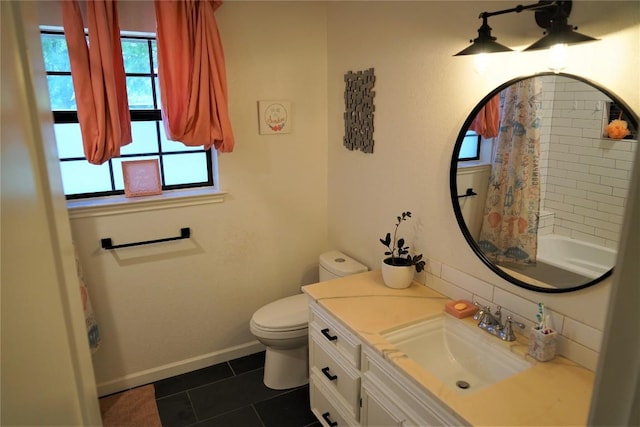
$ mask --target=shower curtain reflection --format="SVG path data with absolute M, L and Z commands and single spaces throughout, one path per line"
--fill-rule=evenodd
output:
M 507 263 L 532 264 L 536 262 L 538 221 L 540 204 L 540 181 L 539 171 L 541 107 L 542 98 L 541 83 L 538 77 L 521 81 L 507 88 L 501 110 L 499 134 L 493 148 L 492 167 L 483 219 L 478 244 L 487 256 L 496 262 Z

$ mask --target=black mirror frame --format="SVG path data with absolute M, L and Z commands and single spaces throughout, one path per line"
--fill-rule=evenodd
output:
M 465 222 L 459 202 L 457 183 L 457 173 L 458 157 L 464 136 L 471 123 L 484 105 L 496 95 L 506 88 L 522 80 L 549 75 L 566 77 L 580 81 L 593 87 L 602 92 L 617 104 L 625 113 L 633 126 L 638 130 L 638 117 L 624 101 L 604 88 L 582 77 L 565 73 L 542 72 L 536 74 L 515 78 L 501 85 L 492 91 L 481 100 L 472 111 L 465 121 L 459 133 L 454 148 L 450 168 L 450 191 L 453 208 L 457 222 L 465 239 L 473 251 L 487 267 L 499 276 L 517 286 L 533 291 L 547 293 L 563 293 L 576 291 L 587 288 L 601 282 L 612 274 L 613 268 L 608 271 L 601 276 L 584 284 L 568 288 L 545 288 L 528 283 L 510 275 L 496 265 L 487 257 L 474 240 Z M 634 169 L 640 167 L 640 165 L 634 165 Z

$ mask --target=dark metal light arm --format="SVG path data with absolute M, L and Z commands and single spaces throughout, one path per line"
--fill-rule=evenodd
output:
M 479 18 L 486 18 L 490 17 L 514 12 L 519 13 L 525 10 L 537 10 L 549 8 L 553 7 L 557 7 L 557 1 L 553 1 L 549 2 L 542 1 L 537 3 L 528 5 L 518 5 L 513 8 L 501 10 L 493 12 L 484 12 L 480 14 Z
M 511 51 L 512 49 L 498 43 L 496 37 L 491 36 L 491 28 L 488 24 L 488 17 L 511 13 L 519 13 L 525 10 L 535 11 L 536 24 L 545 29 L 545 36 L 526 49 L 526 51 L 545 49 L 557 44 L 574 44 L 597 40 L 598 39 L 575 32 L 577 28 L 568 24 L 567 19 L 570 14 L 572 6 L 572 0 L 542 0 L 537 3 L 526 5 L 519 5 L 512 8 L 490 12 L 486 11 L 479 14 L 479 19 L 483 20 L 482 26 L 478 29 L 478 38 L 471 40 L 472 44 L 454 56 L 471 55 L 483 53 L 493 53 Z

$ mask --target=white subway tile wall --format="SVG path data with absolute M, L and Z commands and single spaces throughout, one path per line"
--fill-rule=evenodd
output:
M 541 137 L 542 210 L 554 213 L 552 232 L 611 248 L 617 248 L 632 167 L 632 161 L 638 141 L 608 139 L 602 135 L 604 127 L 608 122 L 608 97 L 587 84 L 559 76 L 544 76 L 543 83 L 545 98 L 542 103 L 543 117 L 554 117 L 550 124 L 543 120 Z M 544 224 L 548 232 L 548 221 Z
M 542 236 L 544 235 L 548 235 L 553 233 L 553 227 L 555 219 L 555 215 L 554 212 L 541 210 L 540 213 L 538 227 L 538 235 Z

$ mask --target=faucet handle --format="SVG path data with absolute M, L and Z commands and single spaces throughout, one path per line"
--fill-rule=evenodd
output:
M 496 312 L 494 313 L 494 317 L 499 325 L 501 326 L 502 325 L 502 321 L 501 317 L 502 315 L 501 311 L 501 307 L 499 304 L 496 308 Z
M 489 307 L 481 305 L 481 304 L 476 301 L 474 304 L 477 308 L 478 306 L 478 311 L 474 314 L 473 319 L 476 320 L 482 320 L 487 310 L 490 310 Z
M 511 315 L 508 315 L 505 324 L 503 332 L 501 338 L 506 341 L 515 341 L 516 339 L 515 335 L 513 331 L 513 327 L 512 324 L 515 323 L 519 328 L 524 329 L 525 325 L 522 323 L 513 320 Z
M 514 320 L 513 319 L 511 315 L 508 316 L 507 317 L 507 322 L 511 323 L 515 323 L 519 328 L 524 329 L 525 327 L 524 323 L 518 322 Z

